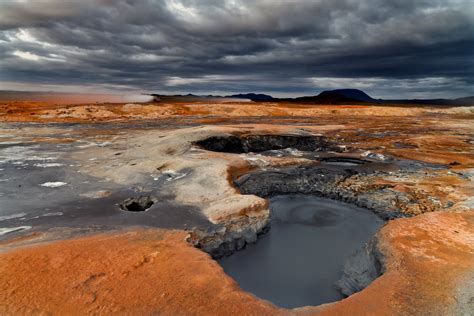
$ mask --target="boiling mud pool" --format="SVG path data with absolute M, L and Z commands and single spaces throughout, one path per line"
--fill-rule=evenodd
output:
M 243 289 L 282 307 L 290 308 L 309 305 L 317 305 L 339 300 L 343 297 L 334 285 L 341 277 L 344 264 L 350 255 L 365 245 L 384 222 L 370 211 L 345 203 L 313 196 L 295 195 L 276 196 L 270 200 L 272 216 L 271 230 L 260 238 L 256 244 L 249 245 L 243 250 L 219 261 L 226 273 L 235 279 Z

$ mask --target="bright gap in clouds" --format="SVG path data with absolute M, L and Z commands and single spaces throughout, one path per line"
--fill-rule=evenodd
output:
M 34 61 L 37 61 L 41 59 L 41 57 L 35 54 L 28 52 L 26 52 L 17 50 L 13 52 L 13 56 L 14 55 L 23 59 Z

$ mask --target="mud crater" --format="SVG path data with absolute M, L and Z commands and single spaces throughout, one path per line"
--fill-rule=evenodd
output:
M 244 135 L 240 136 L 231 135 L 227 136 L 213 136 L 196 142 L 197 145 L 205 149 L 210 151 L 232 153 L 241 153 L 260 152 L 290 148 L 296 149 L 302 151 L 318 151 L 339 150 L 339 147 L 330 141 L 325 136 L 311 135 Z

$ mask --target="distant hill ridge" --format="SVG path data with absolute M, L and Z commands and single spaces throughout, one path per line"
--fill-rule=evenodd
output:
M 248 93 L 244 94 L 237 94 L 228 96 L 226 97 L 233 98 L 238 98 L 249 99 L 253 101 L 259 101 L 266 100 L 266 101 L 275 99 L 272 96 L 264 94 Z
M 435 105 L 448 105 L 463 106 L 474 105 L 474 96 L 472 96 L 454 99 L 399 99 L 395 100 L 375 99 L 370 96 L 363 91 L 356 89 L 337 89 L 335 90 L 326 90 L 315 96 L 307 96 L 294 98 L 272 99 L 272 101 L 279 101 L 300 103 L 321 104 L 401 104 Z
M 452 99 L 396 99 L 392 100 L 378 99 L 373 98 L 363 91 L 356 89 L 336 89 L 334 90 L 326 90 L 315 96 L 307 96 L 292 98 L 274 98 L 270 95 L 254 93 L 236 94 L 225 96 L 216 96 L 212 95 L 202 96 L 192 94 L 167 96 L 163 95 L 151 94 L 156 98 L 164 100 L 174 100 L 178 98 L 185 101 L 219 99 L 243 99 L 258 102 L 283 102 L 296 103 L 319 104 L 407 104 L 430 105 L 450 105 L 461 106 L 474 105 L 474 96 Z

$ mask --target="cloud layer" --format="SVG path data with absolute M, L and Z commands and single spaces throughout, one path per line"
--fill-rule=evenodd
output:
M 283 96 L 313 94 L 328 88 L 361 88 L 376 97 L 451 97 L 474 94 L 474 3 L 470 0 L 363 0 L 300 1 L 192 0 L 88 0 L 74 1 L 52 0 L 39 1 L 31 0 L 6 1 L 0 2 L 0 85 L 6 88 L 40 89 L 44 87 L 66 90 L 70 89 L 127 91 L 217 93 L 249 92 L 265 92 Z

